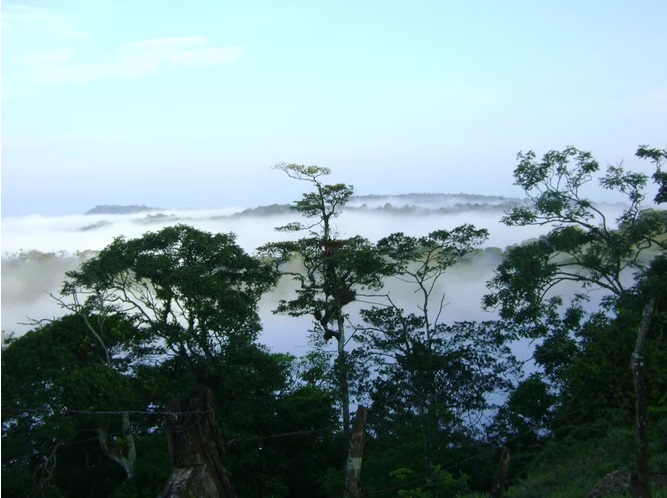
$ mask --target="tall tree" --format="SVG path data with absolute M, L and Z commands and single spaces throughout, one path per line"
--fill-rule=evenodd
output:
M 370 391 L 373 402 L 372 411 L 382 414 L 379 420 L 418 424 L 426 472 L 432 472 L 442 448 L 455 446 L 455 440 L 465 439 L 475 425 L 467 420 L 488 408 L 488 393 L 497 392 L 510 386 L 505 380 L 513 367 L 510 351 L 503 343 L 499 328 L 492 323 L 456 323 L 448 326 L 444 322 L 445 295 L 442 286 L 448 270 L 473 255 L 488 235 L 486 230 L 467 224 L 448 230 L 438 230 L 422 237 L 411 237 L 398 232 L 380 240 L 377 246 L 402 288 L 412 290 L 417 302 L 398 303 L 390 291 L 386 296 L 387 304 L 362 311 L 364 323 L 355 339 L 363 346 L 357 350 L 372 370 Z M 400 304 L 418 312 L 406 312 Z
M 345 440 L 349 439 L 350 419 L 349 369 L 346 349 L 346 306 L 354 302 L 362 289 L 379 288 L 385 265 L 369 241 L 361 237 L 341 238 L 337 232 L 333 222 L 354 193 L 353 187 L 345 184 L 324 184 L 321 177 L 329 175 L 331 170 L 323 167 L 292 164 L 281 164 L 276 167 L 292 178 L 310 183 L 314 191 L 305 193 L 293 206 L 294 210 L 304 218 L 305 222 L 294 222 L 276 229 L 289 232 L 307 232 L 308 236 L 293 241 L 270 243 L 259 248 L 260 254 L 274 262 L 283 274 L 295 280 L 297 284 L 296 297 L 290 300 L 281 300 L 275 312 L 295 316 L 309 315 L 314 318 L 315 326 L 325 341 L 335 338 L 337 342 L 337 370 Z M 302 266 L 295 269 L 289 262 Z
M 133 346 L 130 357 L 136 361 L 150 361 L 165 355 L 174 357 L 176 361 L 187 365 L 201 383 L 214 387 L 219 380 L 218 370 L 220 357 L 227 348 L 252 344 L 261 328 L 256 306 L 261 295 L 275 283 L 275 271 L 244 252 L 236 243 L 232 234 L 210 234 L 185 225 L 176 225 L 129 240 L 119 237 L 96 256 L 84 262 L 78 270 L 68 272 L 59 300 L 62 306 L 82 317 L 90 334 L 105 353 L 105 363 L 110 362 L 103 335 L 106 317 L 117 315 L 127 317 L 137 333 L 125 343 Z M 125 454 L 114 455 L 131 478 L 136 459 L 129 413 L 121 414 L 124 437 L 128 442 Z M 104 447 L 108 446 L 108 436 L 102 432 L 100 436 Z
M 539 162 L 534 152 L 518 155 L 519 163 L 514 172 L 516 182 L 525 192 L 529 200 L 525 205 L 512 208 L 502 220 L 509 226 L 549 226 L 551 231 L 539 239 L 510 249 L 489 284 L 492 293 L 484 297 L 486 307 L 498 307 L 502 318 L 524 324 L 524 334 L 533 337 L 543 337 L 550 334 L 544 320 L 563 300 L 554 293 L 563 282 L 573 282 L 580 286 L 581 296 L 588 291 L 598 289 L 605 292 L 607 305 L 626 296 L 632 286 L 632 276 L 644 271 L 652 257 L 667 250 L 664 234 L 667 230 L 667 219 L 662 212 L 643 208 L 649 176 L 629 171 L 620 166 L 609 166 L 604 174 L 599 176 L 599 185 L 604 189 L 624 194 L 628 204 L 617 220 L 609 220 L 601 208 L 583 195 L 584 188 L 599 172 L 600 166 L 590 153 L 569 147 L 562 151 L 549 151 Z M 651 159 L 657 168 L 653 178 L 658 187 L 655 203 L 664 202 L 665 176 L 662 170 L 667 151 L 643 146 L 637 152 L 637 156 Z M 644 482 L 637 486 L 642 490 L 639 496 L 648 496 L 649 486 Z M 642 358 L 644 342 L 638 340 L 635 355 Z M 653 301 L 649 295 L 645 311 L 650 317 Z M 645 468 L 645 462 L 638 462 L 638 468 Z M 641 389 L 635 394 L 641 397 Z

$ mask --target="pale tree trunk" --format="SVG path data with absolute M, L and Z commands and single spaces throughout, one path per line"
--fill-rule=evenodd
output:
M 645 354 L 648 341 L 649 329 L 655 303 L 655 298 L 650 298 L 644 307 L 636 342 L 635 349 L 632 355 L 631 366 L 633 376 L 636 402 L 636 467 L 631 477 L 630 491 L 633 498 L 651 498 L 651 490 L 648 472 L 648 455 L 649 451 L 647 429 L 647 404 Z
M 170 405 L 169 410 L 175 413 L 166 416 L 165 424 L 168 432 L 169 450 L 173 468 L 171 476 L 165 490 L 161 493 L 160 498 L 236 498 L 236 494 L 229 479 L 227 472 L 222 463 L 224 448 L 223 441 L 214 418 L 212 407 L 212 394 L 210 389 L 206 388 L 195 392 L 185 399 L 178 400 Z
M 98 429 L 100 444 L 101 448 L 105 453 L 109 457 L 120 465 L 124 470 L 128 479 L 132 479 L 136 462 L 136 451 L 135 442 L 131 430 L 131 426 L 129 413 L 125 412 L 121 414 L 121 438 L 115 441 L 110 442 L 106 430 L 102 429 Z
M 347 459 L 344 498 L 361 498 L 360 478 L 364 446 L 365 440 L 364 433 L 368 409 L 360 405 L 356 412 L 353 424 L 352 434 L 350 439 L 348 457 Z
M 348 367 L 345 349 L 345 334 L 344 319 L 341 311 L 338 315 L 337 319 L 338 333 L 338 348 L 339 370 L 339 380 L 341 393 L 341 397 L 343 417 L 343 428 L 344 440 L 346 444 L 350 439 L 350 411 L 349 388 L 349 376 Z

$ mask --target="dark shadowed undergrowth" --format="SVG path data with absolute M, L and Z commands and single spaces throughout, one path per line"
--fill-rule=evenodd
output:
M 568 438 L 562 441 L 549 443 L 529 466 L 525 477 L 512 484 L 505 495 L 506 498 L 582 498 L 587 496 L 600 480 L 612 471 L 620 470 L 630 472 L 634 465 L 634 431 L 630 429 L 612 429 L 602 438 L 583 442 Z M 663 422 L 652 430 L 651 473 L 653 477 L 653 498 L 667 498 L 667 424 Z M 627 489 L 618 493 L 603 494 L 597 496 L 612 497 L 630 497 Z M 488 495 L 471 494 L 464 498 L 477 498 Z

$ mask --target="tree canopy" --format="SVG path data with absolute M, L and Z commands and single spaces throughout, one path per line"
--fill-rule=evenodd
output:
M 34 321 L 34 329 L 19 337 L 5 338 L 2 351 L 2 492 L 8 496 L 63 497 L 155 497 L 180 469 L 169 456 L 174 437 L 209 422 L 202 434 L 221 434 L 214 444 L 238 496 L 297 497 L 339 497 L 344 488 L 344 459 L 341 450 L 350 440 L 350 411 L 362 402 L 368 409 L 360 493 L 380 497 L 480 496 L 503 489 L 508 482 L 496 479 L 509 453 L 510 496 L 584 496 L 609 469 L 620 467 L 636 496 L 648 497 L 664 472 L 667 401 L 665 326 L 667 295 L 667 218 L 661 204 L 666 200 L 665 150 L 641 146 L 636 155 L 651 162 L 653 175 L 630 171 L 620 164 L 602 168 L 590 153 L 572 147 L 546 153 L 540 160 L 534 152 L 519 153 L 514 180 L 525 191 L 526 202 L 508 202 L 502 222 L 509 226 L 540 226 L 547 233 L 504 250 L 492 249 L 497 266 L 480 307 L 492 312 L 486 320 L 451 320 L 444 285 L 452 274 L 477 264 L 490 231 L 467 223 L 422 234 L 389 233 L 374 242 L 358 234 L 342 234 L 335 223 L 355 194 L 352 185 L 326 182 L 329 168 L 281 163 L 276 168 L 308 189 L 287 211 L 296 219 L 278 229 L 284 239 L 266 244 L 250 255 L 238 245 L 234 234 L 205 232 L 181 223 L 131 239 L 119 237 L 68 274 L 56 299 L 66 313 L 58 319 Z M 259 301 L 283 279 L 292 283 L 288 294 L 280 293 L 274 313 L 312 317 L 312 343 L 301 354 L 271 352 L 262 342 Z M 567 468 L 561 456 L 578 451 L 587 456 L 569 483 L 536 484 L 545 474 Z M 588 196 L 595 186 L 625 197 L 624 207 L 616 219 Z M 177 413 L 182 400 L 205 391 L 208 410 Z M 601 454 L 612 444 L 615 454 Z

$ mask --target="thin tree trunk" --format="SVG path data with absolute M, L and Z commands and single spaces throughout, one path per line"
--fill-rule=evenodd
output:
M 344 498 L 361 498 L 360 478 L 364 446 L 365 441 L 364 434 L 368 409 L 363 406 L 359 405 L 353 423 L 352 435 L 350 439 L 345 481 Z
M 648 474 L 648 456 L 649 452 L 647 430 L 647 397 L 646 386 L 645 353 L 648 341 L 648 335 L 655 302 L 655 298 L 650 298 L 644 307 L 636 342 L 635 349 L 632 355 L 631 366 L 634 383 L 636 402 L 636 467 L 631 477 L 630 491 L 633 498 L 651 498 L 651 492 Z
M 503 446 L 498 466 L 494 477 L 494 481 L 490 495 L 490 498 L 502 498 L 507 487 L 510 458 L 509 449 L 505 446 Z
M 173 402 L 168 409 L 175 414 L 166 415 L 165 424 L 168 431 L 169 450 L 173 468 L 169 482 L 159 498 L 236 498 L 236 494 L 229 479 L 227 472 L 222 463 L 224 444 L 214 417 L 212 406 L 212 394 L 210 389 L 206 388 L 194 392 L 187 398 Z
M 337 318 L 338 334 L 339 381 L 340 385 L 343 417 L 343 430 L 345 445 L 350 439 L 350 412 L 349 389 L 349 375 L 345 347 L 345 334 L 344 319 L 342 315 L 342 311 L 340 311 Z
M 419 423 L 422 439 L 423 453 L 425 472 L 428 474 L 432 473 L 434 468 L 433 462 L 431 456 L 431 444 L 429 418 L 426 412 L 429 408 L 425 408 L 423 403 L 420 400 L 419 405 Z

